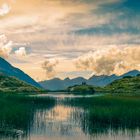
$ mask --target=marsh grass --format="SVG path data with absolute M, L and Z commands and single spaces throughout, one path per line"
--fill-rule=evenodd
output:
M 92 98 L 72 99 L 67 101 L 68 103 L 69 104 L 75 106 L 82 107 L 86 110 L 87 110 L 86 118 L 88 118 L 86 122 L 86 126 L 87 126 L 89 123 L 90 127 L 82 127 L 86 129 L 90 128 L 93 131 L 98 130 L 96 129 L 104 130 L 104 131 L 109 129 L 107 128 L 118 129 L 123 129 L 128 128 L 133 129 L 140 128 L 140 96 L 134 97 L 129 97 L 131 96 L 125 97 L 127 96 L 120 97 L 122 96 L 117 96 L 107 95 L 109 96 L 96 97 Z M 83 121 L 83 126 L 85 125 Z
M 30 124 L 32 123 L 33 119 L 34 111 L 39 108 L 46 107 L 44 108 L 49 108 L 53 107 L 55 103 L 54 99 L 50 98 L 42 98 L 44 99 L 37 97 L 32 97 L 23 95 L 15 94 L 14 95 L 10 94 L 6 94 L 0 93 L 0 128 L 1 132 L 3 132 L 10 129 L 12 130 L 13 129 L 22 130 L 26 133 L 28 133 Z

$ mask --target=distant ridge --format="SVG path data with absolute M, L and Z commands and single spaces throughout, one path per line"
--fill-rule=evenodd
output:
M 0 73 L 3 74 L 7 75 L 8 76 L 13 76 L 19 79 L 20 80 L 21 80 L 36 87 L 41 88 L 41 87 L 38 83 L 25 73 L 19 69 L 14 67 L 4 59 L 0 57 Z
M 121 77 L 130 76 L 138 76 L 136 75 L 140 74 L 140 71 L 136 70 L 131 70 L 133 71 L 130 71 L 122 75 L 121 76 Z
M 42 87 L 46 89 L 53 90 L 63 90 L 71 86 L 78 85 L 79 85 L 83 82 L 85 82 L 89 85 L 97 86 L 102 87 L 103 87 L 109 84 L 118 79 L 121 79 L 126 76 L 135 76 L 139 74 L 140 74 L 140 71 L 136 70 L 131 70 L 133 71 L 130 71 L 120 76 L 114 75 L 116 74 L 111 75 L 107 76 L 109 75 L 102 75 L 98 76 L 94 75 L 88 79 L 86 79 L 82 77 L 78 77 L 73 79 L 67 78 L 63 79 L 65 80 L 58 79 L 60 78 L 56 78 L 49 80 L 47 80 L 39 82 Z

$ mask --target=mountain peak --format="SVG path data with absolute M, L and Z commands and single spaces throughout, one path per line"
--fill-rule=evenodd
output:
M 140 71 L 136 70 L 132 70 L 128 72 L 123 74 L 122 76 L 121 74 L 121 77 L 130 76 L 135 76 L 139 74 L 140 74 Z
M 63 80 L 65 81 L 69 81 L 70 79 L 71 78 L 67 77 Z

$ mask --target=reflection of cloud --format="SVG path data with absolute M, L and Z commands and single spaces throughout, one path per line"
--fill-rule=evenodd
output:
M 105 50 L 100 50 L 88 53 L 83 56 L 81 56 L 76 60 L 75 64 L 78 69 L 85 70 L 91 70 L 95 73 L 100 75 L 101 74 L 106 74 L 108 75 L 116 73 L 117 74 L 121 74 L 130 70 L 136 69 L 140 69 L 140 47 L 125 47 L 124 49 L 120 49 L 115 47 L 110 48 Z
M 15 54 L 19 57 L 26 56 L 27 54 L 25 47 L 20 47 L 19 49 L 15 51 Z
M 73 110 L 71 108 L 62 106 L 60 105 L 57 106 L 50 111 L 48 115 L 48 118 L 46 119 L 53 119 L 51 118 L 52 116 L 52 111 L 53 113 L 54 116 L 52 117 L 56 120 L 54 121 L 59 121 L 57 122 L 62 121 L 66 121 Z
M 10 6 L 5 3 L 0 7 L 0 16 L 3 16 L 9 13 L 11 9 Z
M 45 71 L 46 72 L 46 76 L 47 78 L 51 78 L 56 75 L 55 66 L 56 68 L 56 65 L 60 62 L 57 60 L 46 60 L 42 65 L 42 67 Z
M 0 57 L 4 57 L 4 58 L 9 56 L 10 52 L 11 54 L 13 42 L 11 41 L 7 42 L 7 39 L 5 35 L 1 35 L 0 38 Z

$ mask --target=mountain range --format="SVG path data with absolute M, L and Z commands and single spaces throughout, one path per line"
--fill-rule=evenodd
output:
M 0 74 L 3 74 L 9 76 L 13 76 L 19 79 L 20 80 L 21 80 L 27 83 L 36 87 L 41 88 L 40 84 L 39 84 L 28 75 L 19 69 L 13 66 L 8 62 L 4 59 L 0 57 Z
M 109 84 L 118 79 L 122 79 L 123 77 L 130 76 L 135 76 L 139 74 L 140 74 L 140 71 L 136 70 L 134 70 L 127 72 L 122 75 L 118 76 L 114 74 L 112 75 L 99 75 L 101 76 L 94 75 L 88 79 L 86 79 L 82 77 L 78 77 L 73 79 L 67 78 L 66 78 L 63 80 L 62 80 L 58 78 L 54 78 L 52 79 L 39 82 L 42 87 L 46 89 L 55 91 L 56 90 L 62 90 L 66 89 L 71 86 L 78 85 L 82 84 L 84 82 L 88 84 L 89 85 L 97 86 L 102 87 L 103 87 Z

